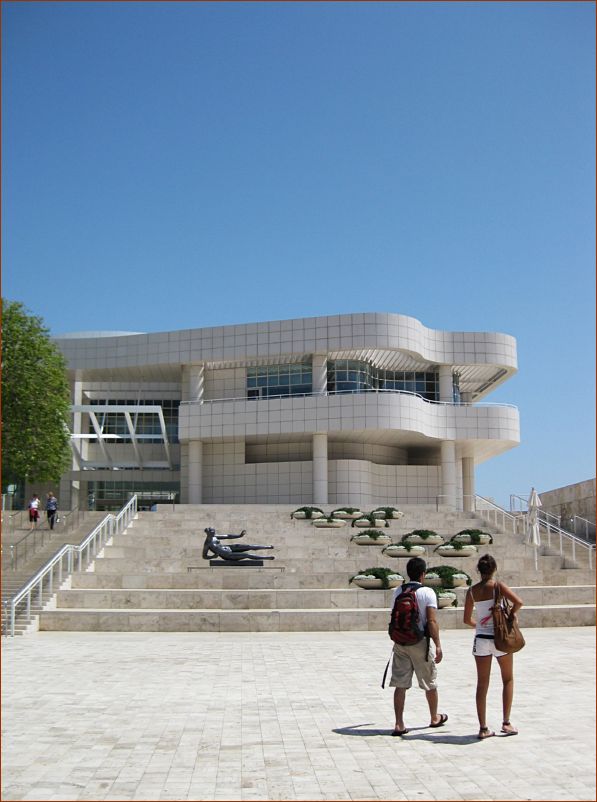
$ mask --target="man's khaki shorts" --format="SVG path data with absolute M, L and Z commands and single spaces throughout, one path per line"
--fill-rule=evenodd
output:
M 426 662 L 427 646 L 427 639 L 424 638 L 416 644 L 407 646 L 395 643 L 393 651 L 392 672 L 390 686 L 408 689 L 412 686 L 413 671 L 417 677 L 419 687 L 426 691 L 437 689 L 437 669 L 435 661 L 435 646 L 433 641 L 429 641 L 429 654 Z

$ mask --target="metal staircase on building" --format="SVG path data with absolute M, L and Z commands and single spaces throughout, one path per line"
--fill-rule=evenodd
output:
M 384 557 L 379 546 L 359 546 L 349 540 L 355 528 L 317 529 L 308 521 L 290 519 L 292 507 L 284 505 L 180 505 L 137 514 L 125 530 L 111 538 L 87 570 L 75 571 L 56 594 L 55 608 L 41 611 L 39 624 L 41 630 L 154 631 L 272 631 L 385 630 L 393 591 L 358 589 L 348 583 L 351 576 L 365 568 L 381 564 L 404 573 L 406 560 Z M 570 541 L 555 555 L 542 548 L 535 567 L 534 548 L 524 543 L 524 520 L 492 507 L 472 513 L 441 511 L 429 506 L 404 506 L 404 518 L 391 521 L 388 531 L 395 542 L 414 528 L 433 529 L 448 538 L 463 528 L 480 528 L 493 534 L 494 544 L 480 547 L 479 554 L 489 550 L 497 560 L 500 578 L 516 589 L 526 603 L 519 616 L 523 627 L 587 625 L 595 624 L 595 575 L 589 562 L 594 552 L 580 553 Z M 274 545 L 275 560 L 261 567 L 211 567 L 201 557 L 205 526 L 214 526 L 220 534 L 237 533 L 246 528 L 246 542 Z M 459 607 L 438 610 L 441 628 L 461 628 L 464 590 L 457 590 Z M 451 560 L 474 578 L 478 556 Z M 429 567 L 448 562 L 427 547 Z

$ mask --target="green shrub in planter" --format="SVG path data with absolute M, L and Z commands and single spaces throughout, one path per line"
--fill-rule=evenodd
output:
M 384 506 L 382 507 L 376 507 L 374 511 L 375 513 L 382 512 L 384 513 L 385 517 L 390 519 L 394 517 L 394 513 L 398 513 L 402 514 L 400 510 L 394 507 L 390 506 Z
M 403 547 L 406 551 L 410 552 L 413 548 L 421 546 L 419 545 L 421 544 L 417 544 L 407 541 L 402 541 L 398 543 L 395 543 L 389 545 Z
M 349 579 L 349 584 L 354 580 L 356 576 L 362 576 L 360 575 L 370 576 L 382 580 L 382 588 L 386 589 L 390 587 L 389 582 L 389 576 L 397 576 L 404 580 L 403 576 L 390 568 L 380 567 L 374 567 L 359 572 Z
M 489 537 L 488 545 L 493 543 L 493 539 L 490 534 L 478 529 L 464 529 L 457 533 L 454 537 L 458 537 L 458 535 L 468 536 L 470 539 L 470 545 L 479 545 L 481 542 L 481 535 L 483 535 L 485 541 L 485 538 Z
M 366 529 L 361 531 L 360 531 L 351 537 L 351 541 L 356 537 L 367 536 L 372 539 L 376 540 L 380 537 L 388 537 L 388 535 L 379 530 L 375 529 Z
M 454 593 L 451 589 L 441 588 L 432 588 L 435 592 L 438 603 L 439 608 L 439 600 L 443 595 L 444 599 L 449 593 L 449 596 L 454 596 L 449 606 L 457 607 L 457 599 Z
M 318 513 L 322 515 L 325 515 L 324 511 L 319 508 L 311 506 L 305 506 L 297 509 L 289 516 L 293 519 L 296 513 L 301 512 L 305 513 L 305 519 L 311 519 L 314 513 Z
M 360 512 L 360 508 L 346 507 L 342 507 L 336 509 L 332 511 L 331 515 L 334 515 L 336 513 L 342 513 L 351 514 L 355 513 Z
M 351 525 L 353 527 L 355 527 L 356 521 L 367 520 L 369 521 L 372 527 L 375 527 L 378 517 L 372 512 L 370 513 L 364 514 L 352 520 Z M 389 522 L 386 518 L 385 523 L 385 527 L 389 527 Z
M 451 540 L 445 543 L 439 545 L 433 550 L 436 551 L 444 546 L 449 546 L 453 547 L 455 551 L 460 551 L 464 548 L 473 544 L 469 544 L 458 541 L 456 541 L 452 538 Z
M 439 575 L 442 581 L 442 587 L 449 589 L 454 587 L 452 576 L 455 574 L 460 574 L 467 577 L 466 585 L 471 586 L 472 580 L 470 576 L 463 570 L 447 565 L 441 565 L 439 566 L 434 566 L 428 571 Z

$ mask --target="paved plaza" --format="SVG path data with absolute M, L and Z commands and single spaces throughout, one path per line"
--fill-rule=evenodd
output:
M 521 734 L 478 742 L 474 700 L 475 668 L 471 653 L 472 631 L 452 630 L 442 633 L 445 658 L 440 667 L 440 710 L 450 714 L 446 727 L 429 730 L 424 693 L 415 687 L 407 695 L 406 726 L 413 728 L 405 738 L 389 737 L 393 726 L 392 689 L 379 687 L 391 644 L 384 632 L 284 633 L 42 633 L 3 641 L 3 800 L 595 800 L 595 629 L 588 628 L 526 629 L 527 646 L 515 659 L 515 700 L 512 720 Z M 499 672 L 496 665 L 488 699 L 489 725 L 499 730 L 501 715 Z

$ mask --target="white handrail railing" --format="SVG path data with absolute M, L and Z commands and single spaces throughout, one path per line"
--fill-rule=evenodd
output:
M 210 399 L 203 398 L 198 400 L 181 402 L 180 406 L 223 402 L 242 401 L 260 401 L 292 399 L 307 397 L 320 397 L 344 395 L 356 395 L 370 393 L 390 393 L 396 395 L 406 395 L 415 397 L 426 403 L 439 406 L 457 407 L 496 407 L 518 409 L 516 405 L 504 403 L 486 402 L 458 402 L 431 400 L 424 397 L 418 393 L 411 391 L 380 388 L 362 388 L 364 389 L 302 393 L 290 395 L 272 395 L 264 397 L 257 397 L 241 396 Z
M 551 538 L 554 533 L 559 539 L 559 555 L 564 558 L 564 542 L 568 542 L 571 548 L 572 558 L 575 562 L 577 546 L 588 550 L 589 568 L 593 570 L 593 554 L 595 550 L 595 544 L 590 543 L 563 529 L 560 525 L 560 517 L 539 509 L 537 519 L 540 526 L 546 531 L 548 542 L 548 548 L 552 547 Z M 504 515 L 522 523 L 524 535 L 528 533 L 529 522 L 528 515 L 528 501 L 523 497 L 512 493 L 510 497 L 510 507 L 514 510 L 521 501 L 526 505 L 526 510 L 521 509 L 517 514 L 509 513 L 495 505 L 496 510 L 501 510 Z
M 520 516 L 508 512 L 489 499 L 476 495 L 475 498 L 475 511 L 477 512 L 490 523 L 506 531 L 510 530 L 514 534 L 522 534 L 526 533 L 526 528 L 525 523 Z
M 46 591 L 52 594 L 55 570 L 57 569 L 59 586 L 63 580 L 63 568 L 64 558 L 67 558 L 67 574 L 74 572 L 74 558 L 77 554 L 77 572 L 82 570 L 84 557 L 86 566 L 91 562 L 111 537 L 124 531 L 136 515 L 137 511 L 137 498 L 135 494 L 117 515 L 107 514 L 104 518 L 79 545 L 65 544 L 6 604 L 6 608 L 10 607 L 8 631 L 10 635 L 14 637 L 17 609 L 21 606 L 25 606 L 27 620 L 31 621 L 31 602 L 33 593 L 37 590 L 39 604 L 42 605 L 44 589 L 44 581 L 47 580 Z

